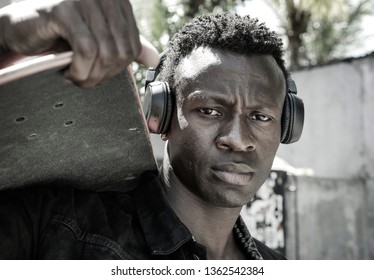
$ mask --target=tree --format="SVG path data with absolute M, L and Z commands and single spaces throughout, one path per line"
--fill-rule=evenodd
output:
M 345 57 L 349 45 L 354 45 L 359 35 L 361 21 L 364 16 L 373 14 L 374 6 L 373 0 L 265 0 L 278 16 L 288 42 L 288 54 L 291 70 L 301 66 L 326 63 L 330 60 Z M 239 4 L 249 0 L 151 0 L 145 5 L 143 0 L 131 0 L 138 16 L 138 22 L 142 32 L 160 51 L 164 49 L 168 41 L 181 26 L 195 16 L 204 13 L 228 11 Z
M 332 59 L 344 57 L 348 46 L 354 43 L 357 39 L 360 29 L 360 23 L 363 17 L 371 14 L 374 7 L 373 0 L 298 0 L 266 0 L 275 11 L 282 23 L 283 28 L 288 39 L 288 47 L 290 59 L 290 68 L 295 69 L 302 65 L 319 64 L 325 63 Z

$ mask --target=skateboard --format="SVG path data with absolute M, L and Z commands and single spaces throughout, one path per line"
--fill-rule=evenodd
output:
M 65 80 L 61 74 L 63 69 L 71 62 L 72 52 L 63 52 L 22 59 L 5 68 L 0 68 L 0 190 L 38 185 L 61 185 L 97 191 L 105 191 L 109 190 L 126 191 L 134 188 L 139 181 L 139 177 L 145 170 L 157 170 L 156 163 L 140 100 L 132 74 L 129 69 L 101 85 L 91 89 L 82 89 Z

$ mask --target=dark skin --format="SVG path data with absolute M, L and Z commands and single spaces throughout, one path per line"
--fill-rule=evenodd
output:
M 194 235 L 197 241 L 207 246 L 209 259 L 237 259 L 243 257 L 233 240 L 232 229 L 243 205 L 249 201 L 267 177 L 280 142 L 281 118 L 286 86 L 284 76 L 272 56 L 258 55 L 248 56 L 210 48 L 200 48 L 194 50 L 189 57 L 183 59 L 177 69 L 176 74 L 177 109 L 173 117 L 171 128 L 167 135 L 170 164 L 165 171 L 169 184 L 167 195 L 172 207 Z
M 125 69 L 133 61 L 145 62 L 138 30 L 130 2 L 126 0 L 95 0 L 67 1 L 52 0 L 39 3 L 35 1 L 28 1 L 6 7 L 0 11 L 0 48 L 19 54 L 31 54 L 40 53 L 54 47 L 57 39 L 63 39 L 68 43 L 73 51 L 73 61 L 65 74 L 67 78 L 82 87 L 92 87 L 114 76 Z

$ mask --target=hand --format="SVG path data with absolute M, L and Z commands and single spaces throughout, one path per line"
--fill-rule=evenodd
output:
M 44 1 L 43 6 L 35 6 L 34 2 L 28 1 L 9 6 L 1 12 L 0 23 L 0 46 L 14 52 L 22 54 L 33 54 L 42 52 L 51 48 L 60 37 L 66 40 L 73 51 L 73 62 L 65 73 L 66 77 L 82 87 L 92 87 L 119 73 L 138 57 L 142 49 L 136 24 L 130 2 L 126 0 L 68 0 L 64 1 L 58 0 Z M 21 8 L 30 12 L 20 14 Z

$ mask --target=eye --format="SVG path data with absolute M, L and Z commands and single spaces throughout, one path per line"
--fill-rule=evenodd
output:
M 202 114 L 210 116 L 221 116 L 222 114 L 218 111 L 214 109 L 208 108 L 200 108 L 199 110 Z
M 267 122 L 271 120 L 271 118 L 265 115 L 261 114 L 257 114 L 259 113 L 251 115 L 249 117 L 250 120 L 265 122 Z

